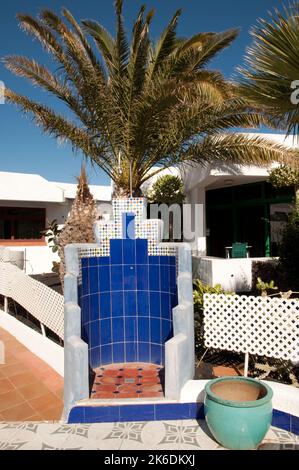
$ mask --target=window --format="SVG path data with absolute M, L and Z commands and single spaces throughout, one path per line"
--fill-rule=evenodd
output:
M 45 227 L 45 208 L 28 208 L 6 207 L 0 207 L 0 240 L 40 240 L 43 238 L 41 232 Z

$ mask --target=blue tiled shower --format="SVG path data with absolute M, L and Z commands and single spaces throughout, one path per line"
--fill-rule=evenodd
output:
M 135 218 L 126 213 L 124 239 L 110 239 L 110 256 L 94 257 L 81 257 L 82 269 L 82 283 L 79 287 L 79 293 L 81 310 L 82 338 L 88 345 L 89 353 L 89 363 L 92 368 L 111 363 L 136 362 L 147 362 L 164 365 L 164 343 L 173 336 L 172 308 L 177 305 L 176 266 L 176 256 L 148 256 L 148 241 L 144 239 L 132 239 L 133 228 L 129 238 L 125 238 L 127 234 L 128 223 L 132 224 Z

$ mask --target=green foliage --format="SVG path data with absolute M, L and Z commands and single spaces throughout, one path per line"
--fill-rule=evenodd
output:
M 257 377 L 259 380 L 270 379 L 274 379 L 280 382 L 285 383 L 289 383 L 295 387 L 299 387 L 298 376 L 298 369 L 289 361 L 279 359 L 263 357 L 259 358 L 259 362 L 254 362 L 254 368 L 253 375 Z
M 294 169 L 287 165 L 281 165 L 277 168 L 273 169 L 270 173 L 269 177 L 269 181 L 272 185 L 272 186 L 276 188 L 285 187 L 295 186 L 299 185 L 299 170 Z
M 257 279 L 256 288 L 260 293 L 263 297 L 264 296 L 268 295 L 268 290 L 278 290 L 278 289 L 277 285 L 276 287 L 274 281 L 272 280 L 269 282 L 264 282 L 259 276 Z
M 205 164 L 211 162 L 248 163 L 265 165 L 274 160 L 285 161 L 286 148 L 262 138 L 236 133 L 235 128 L 257 128 L 269 122 L 256 107 L 251 107 L 235 85 L 225 79 L 220 72 L 207 69 L 208 65 L 222 50 L 231 45 L 238 35 L 238 31 L 234 29 L 218 33 L 204 32 L 184 38 L 177 36 L 177 26 L 181 11 L 176 12 L 154 44 L 150 34 L 150 27 L 154 12 L 141 7 L 133 26 L 131 41 L 126 36 L 122 12 L 123 0 L 117 0 L 115 4 L 116 32 L 113 37 L 98 21 L 86 20 L 78 23 L 69 11 L 63 8 L 61 16 L 43 8 L 37 18 L 24 14 L 17 15 L 21 28 L 36 40 L 51 57 L 52 70 L 26 57 L 15 55 L 4 58 L 5 65 L 12 73 L 29 81 L 57 99 L 57 103 L 63 101 L 68 109 L 67 115 L 60 112 L 61 108 L 40 103 L 6 88 L 5 93 L 6 101 L 15 104 L 25 114 L 29 115 L 44 132 L 60 141 L 70 142 L 74 150 L 80 152 L 103 170 L 115 183 L 115 196 L 129 196 L 131 183 L 133 195 L 140 195 L 142 185 L 155 174 L 170 166 L 191 163 Z
M 292 82 L 297 80 L 299 75 L 299 57 L 298 53 L 299 33 L 298 1 L 294 1 L 289 7 L 285 7 L 283 13 L 276 9 L 267 21 L 263 19 L 259 20 L 258 26 L 252 29 L 253 44 L 248 50 L 245 59 L 245 68 L 241 69 L 243 80 L 242 93 L 253 103 L 264 108 L 266 113 L 270 115 L 270 119 L 275 125 L 279 125 L 290 133 L 298 134 L 299 116 L 299 106 L 292 98 L 292 92 L 298 97 L 298 91 L 292 87 Z
M 204 299 L 204 294 L 217 294 L 234 295 L 234 292 L 225 292 L 222 288 L 220 284 L 216 284 L 214 287 L 209 285 L 204 285 L 199 279 L 195 283 L 193 292 L 194 308 L 195 335 L 195 344 L 196 356 L 200 357 L 204 350 L 204 327 L 203 323 Z
M 49 226 L 43 231 L 40 233 L 47 238 L 47 243 L 49 247 L 51 247 L 53 253 L 55 253 L 58 251 L 59 245 L 58 239 L 61 232 L 62 231 L 58 227 L 57 219 L 55 219 L 50 222 L 49 221 Z
M 280 258 L 279 261 L 279 268 L 283 277 L 283 281 L 288 290 L 299 291 L 299 212 L 297 209 L 290 217 L 283 231 L 282 236 L 282 240 L 280 244 L 279 251 Z
M 177 204 L 183 204 L 185 199 L 184 186 L 182 181 L 179 176 L 169 175 L 165 175 L 158 178 L 153 185 L 148 195 L 148 199 L 150 203 L 163 204 L 163 203 L 168 205 Z

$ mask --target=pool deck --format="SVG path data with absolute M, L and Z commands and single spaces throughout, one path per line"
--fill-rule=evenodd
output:
M 70 424 L 28 422 L 24 423 L 0 423 L 0 450 L 138 450 L 166 450 L 170 451 L 177 450 L 187 450 L 191 451 L 204 450 L 224 450 L 211 436 L 204 421 L 187 420 L 179 421 L 142 422 L 69 425 Z M 272 427 L 258 450 L 299 450 L 299 437 L 277 428 Z
M 0 365 L 0 421 L 34 421 L 59 420 L 62 413 L 63 403 L 62 399 L 63 389 L 63 378 L 49 366 L 25 347 L 4 329 L 0 328 L 0 339 L 4 344 L 4 359 Z

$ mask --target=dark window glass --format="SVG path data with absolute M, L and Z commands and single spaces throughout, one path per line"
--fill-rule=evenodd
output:
M 45 227 L 45 209 L 41 208 L 30 208 L 0 207 L 0 239 L 8 240 L 15 239 L 17 240 L 42 239 L 41 232 Z

